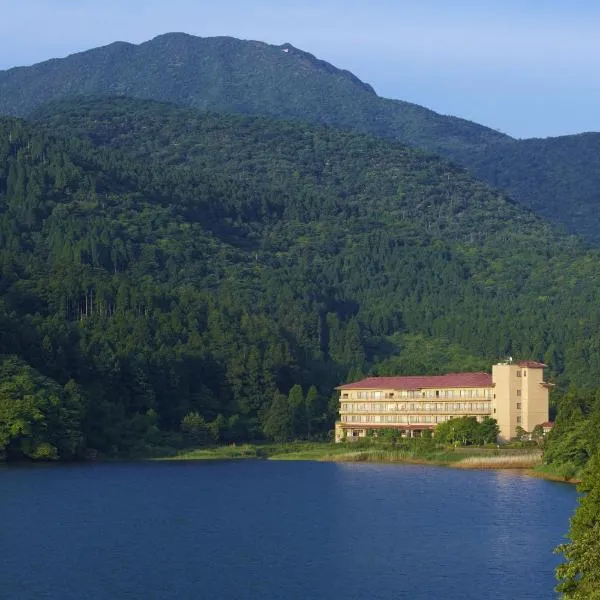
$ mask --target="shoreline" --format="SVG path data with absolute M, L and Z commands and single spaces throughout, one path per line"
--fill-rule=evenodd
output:
M 334 462 L 367 462 L 385 464 L 410 464 L 440 466 L 468 470 L 511 470 L 518 471 L 525 475 L 550 481 L 573 484 L 579 483 L 579 479 L 539 468 L 543 466 L 541 450 L 534 448 L 511 448 L 507 449 L 485 448 L 429 448 L 417 449 L 373 446 L 356 448 L 321 442 L 297 442 L 288 444 L 267 444 L 263 445 L 247 444 L 194 449 L 170 456 L 154 457 L 143 457 L 139 460 L 173 461 L 216 460 L 272 460 Z

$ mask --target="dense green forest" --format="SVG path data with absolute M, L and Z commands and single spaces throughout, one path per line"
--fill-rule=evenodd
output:
M 600 200 L 600 133 L 587 133 L 553 138 L 497 141 L 479 149 L 467 148 L 454 151 L 449 155 L 454 160 L 468 167 L 473 174 L 493 186 L 507 191 L 513 199 L 553 222 L 563 224 L 567 231 L 580 234 L 596 246 L 600 243 L 600 225 L 597 208 Z
M 543 139 L 517 140 L 494 130 L 466 120 L 439 114 L 418 105 L 379 97 L 372 88 L 353 75 L 288 44 L 278 46 L 226 37 L 200 38 L 180 33 L 169 33 L 139 45 L 120 42 L 31 66 L 0 71 L 0 114 L 28 117 L 48 103 L 76 96 L 125 96 L 168 102 L 204 110 L 276 117 L 330 125 L 383 137 L 439 154 L 468 168 L 476 177 L 504 190 L 516 201 L 571 232 L 580 234 L 596 246 L 600 243 L 600 224 L 597 209 L 600 185 L 599 153 L 600 133 Z
M 333 386 L 366 373 L 430 373 L 486 367 L 507 354 L 545 360 L 556 383 L 592 386 L 599 373 L 600 292 L 597 254 L 443 160 L 382 139 L 315 126 L 264 119 L 207 114 L 152 102 L 115 99 L 56 105 L 43 123 L 32 125 L 12 118 L 0 121 L 0 349 L 3 355 L 0 404 L 0 444 L 6 457 L 80 456 L 86 452 L 118 453 L 197 443 L 327 436 L 337 410 Z

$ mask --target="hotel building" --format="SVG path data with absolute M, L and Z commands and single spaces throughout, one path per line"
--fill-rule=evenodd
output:
M 469 373 L 454 373 L 436 376 L 371 377 L 335 388 L 340 391 L 340 418 L 335 427 L 335 438 L 338 442 L 346 438 L 365 437 L 369 431 L 380 429 L 398 429 L 408 436 L 419 435 L 425 430 L 433 430 L 438 423 L 458 417 L 475 417 L 480 421 L 487 417 L 495 418 L 500 429 L 499 440 L 506 441 L 515 437 L 519 426 L 529 433 L 538 425 L 547 426 L 549 385 L 543 379 L 544 364 L 533 361 L 508 362 L 493 365 L 491 375 L 483 372 Z

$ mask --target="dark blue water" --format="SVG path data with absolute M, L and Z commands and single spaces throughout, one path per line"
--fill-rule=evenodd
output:
M 0 599 L 106 600 L 111 599 L 371 599 L 518 600 L 555 598 L 552 548 L 561 542 L 577 500 L 574 488 L 502 472 L 480 472 L 416 466 L 252 461 L 245 462 L 108 464 L 0 469 Z

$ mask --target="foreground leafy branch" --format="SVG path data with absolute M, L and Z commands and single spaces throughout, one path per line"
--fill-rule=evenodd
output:
M 600 599 L 600 453 L 597 453 L 590 462 L 583 480 L 577 489 L 583 494 L 579 501 L 579 505 L 572 519 L 568 536 L 570 542 L 559 546 L 555 552 L 563 554 L 566 561 L 557 568 L 556 575 L 560 582 L 556 589 L 563 594 L 564 598 L 570 600 L 591 600 Z

